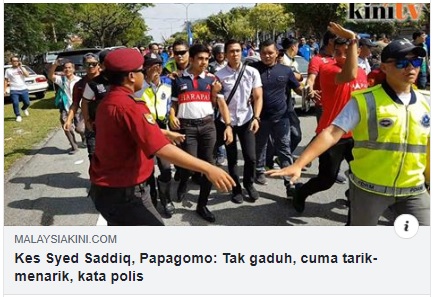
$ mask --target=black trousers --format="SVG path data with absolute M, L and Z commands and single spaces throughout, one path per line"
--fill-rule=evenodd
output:
M 211 118 L 200 120 L 181 120 L 181 128 L 180 133 L 185 134 L 185 140 L 182 144 L 182 149 L 191 155 L 199 158 L 213 165 L 214 163 L 213 153 L 216 141 L 216 129 L 212 116 Z M 198 200 L 198 205 L 199 207 L 207 205 L 209 195 L 211 191 L 212 185 L 205 175 L 202 175 L 200 186 L 200 192 Z M 180 183 L 179 187 L 186 184 L 191 175 L 191 171 L 181 168 L 180 178 Z
M 106 220 L 109 226 L 163 226 L 164 224 L 159 214 L 156 210 L 152 203 L 148 186 L 143 193 L 136 191 L 136 187 L 119 188 L 103 187 L 91 183 L 90 196 L 96 208 Z
M 254 183 L 256 161 L 255 138 L 255 134 L 250 129 L 250 125 L 251 121 L 250 121 L 241 126 L 235 126 L 232 128 L 234 141 L 230 144 L 225 146 L 226 148 L 228 164 L 228 170 L 230 175 L 236 183 L 236 187 L 233 188 L 233 194 L 241 193 L 242 190 L 240 185 L 237 165 L 238 157 L 238 152 L 236 138 L 237 134 L 240 142 L 244 161 L 243 184 L 246 187 Z M 223 136 L 226 127 L 224 123 L 220 121 L 216 121 L 217 133 L 217 142 L 216 146 L 218 147 L 224 144 Z
M 89 131 L 89 130 L 85 128 L 85 136 L 87 144 L 87 149 L 90 162 L 95 151 L 95 142 L 96 136 L 95 131 Z
M 332 187 L 335 182 L 340 169 L 341 163 L 344 158 L 349 164 L 353 159 L 352 150 L 354 142 L 353 143 L 353 138 L 348 138 L 346 139 L 340 139 L 340 141 L 321 155 L 319 157 L 319 169 L 317 177 L 312 178 L 299 189 L 299 197 L 305 198 L 315 193 L 319 192 L 324 191 Z

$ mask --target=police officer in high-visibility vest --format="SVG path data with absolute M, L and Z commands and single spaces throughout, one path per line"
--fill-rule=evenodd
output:
M 135 93 L 135 97 L 140 99 L 145 102 L 157 124 L 163 133 L 175 143 L 179 144 L 185 139 L 184 135 L 174 132 L 168 130 L 168 118 L 172 100 L 171 101 L 172 90 L 171 79 L 165 76 L 161 76 L 163 62 L 159 55 L 152 53 L 148 53 L 144 58 L 144 79 L 143 88 L 139 91 Z M 159 197 L 164 209 L 165 214 L 169 217 L 173 215 L 175 208 L 172 202 L 171 195 L 171 163 L 161 158 L 157 158 L 158 165 L 160 172 L 158 179 L 158 187 Z M 157 207 L 156 192 L 156 184 L 154 175 L 152 174 L 147 182 L 151 189 L 152 203 Z
M 379 218 L 388 207 L 394 211 L 395 215 L 408 214 L 415 216 L 420 225 L 430 225 L 430 196 L 426 190 L 424 174 L 428 165 L 426 159 L 430 133 L 430 107 L 428 98 L 412 88 L 426 53 L 422 47 L 413 45 L 408 39 L 398 39 L 387 45 L 381 53 L 381 69 L 386 75 L 386 80 L 380 85 L 353 93 L 352 98 L 332 124 L 321 133 L 317 137 L 304 152 L 295 164 L 281 170 L 273 170 L 269 172 L 272 176 L 291 175 L 293 180 L 299 178 L 304 165 L 312 160 L 333 145 L 348 131 L 353 131 L 354 144 L 353 153 L 354 160 L 350 164 L 351 168 L 350 181 L 351 225 L 368 226 L 377 225 Z

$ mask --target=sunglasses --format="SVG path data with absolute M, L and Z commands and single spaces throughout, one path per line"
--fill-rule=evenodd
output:
M 145 70 L 143 68 L 139 69 L 130 71 L 129 72 L 137 73 L 142 72 Z
M 421 66 L 423 62 L 423 58 L 419 57 L 417 57 L 415 58 L 407 59 L 409 58 L 398 59 L 393 61 L 389 61 L 389 63 L 395 63 L 395 67 L 398 69 L 403 69 L 408 67 L 410 63 L 414 68 L 420 67 Z
M 174 51 L 174 54 L 177 55 L 181 55 L 181 56 L 185 55 L 188 51 L 189 50 L 184 50 L 182 51 Z
M 84 65 L 85 68 L 92 68 L 96 67 L 99 63 L 97 62 L 85 62 Z

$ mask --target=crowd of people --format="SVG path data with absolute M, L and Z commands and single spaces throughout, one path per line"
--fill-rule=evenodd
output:
M 261 42 L 258 54 L 251 42 L 247 46 L 234 39 L 218 42 L 212 46 L 200 43 L 189 46 L 184 40 L 177 40 L 165 49 L 159 43 L 151 43 L 148 47 L 126 48 L 102 51 L 99 55 L 87 54 L 82 59 L 88 74 L 84 78 L 75 77 L 73 62 L 56 60 L 49 73 L 49 79 L 59 86 L 61 93 L 56 103 L 60 111 L 60 121 L 71 147 L 70 154 L 75 154 L 81 146 L 88 147 L 91 185 L 89 194 L 97 209 L 110 225 L 164 225 L 163 220 L 157 210 L 159 200 L 168 218 L 175 213 L 175 203 L 184 200 L 190 178 L 200 184 L 196 213 L 210 223 L 217 219 L 207 206 L 212 187 L 231 193 L 230 198 L 233 203 L 256 202 L 260 196 L 253 183 L 266 185 L 270 176 L 283 176 L 286 196 L 294 201 L 292 205 L 298 213 L 304 212 L 306 199 L 313 194 L 329 189 L 342 178 L 339 174 L 341 162 L 345 159 L 349 165 L 349 189 L 345 194 L 349 211 L 346 225 L 376 225 L 384 210 L 390 208 L 397 215 L 409 213 L 415 216 L 421 225 L 429 225 L 429 175 L 427 158 L 429 154 L 430 116 L 429 98 L 417 89 L 427 85 L 424 78 L 428 72 L 428 54 L 422 32 L 415 33 L 413 43 L 405 38 L 381 44 L 365 39 L 335 23 L 330 23 L 319 48 L 313 50 L 304 39 L 284 38 L 279 44 L 271 39 Z M 315 102 L 317 124 L 316 135 L 298 159 L 292 157 L 302 138 L 300 123 L 295 111 L 293 93 Z M 302 184 L 297 182 L 301 172 L 319 156 L 319 170 L 317 176 Z M 238 152 L 237 140 L 240 146 L 244 163 L 242 185 L 237 169 Z M 307 69 L 300 69 L 295 58 L 298 54 L 310 61 Z M 245 56 L 258 55 L 260 59 L 249 64 L 243 61 Z M 172 178 L 178 181 L 176 197 L 172 197 Z M 63 76 L 53 74 L 58 65 L 63 65 Z M 382 47 L 375 63 L 373 50 Z M 21 69 L 14 59 L 11 72 Z M 275 154 L 280 169 L 272 169 Z M 227 159 L 227 172 L 220 168 L 224 159 Z M 305 82 L 301 72 L 308 72 L 308 77 Z M 155 158 L 160 173 L 155 175 Z M 75 131 L 83 141 L 76 141 Z M 177 169 L 172 177 L 172 167 Z

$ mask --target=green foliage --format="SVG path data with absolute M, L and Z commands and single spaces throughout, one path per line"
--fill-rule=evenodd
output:
M 327 4 L 319 3 L 314 4 L 306 3 L 290 3 L 286 4 L 282 4 L 287 12 L 294 14 L 295 24 L 296 29 L 300 31 L 304 35 L 315 35 L 321 37 L 327 29 L 329 22 L 335 22 L 343 24 L 347 15 L 348 4 L 344 3 L 325 3 Z
M 250 11 L 249 16 L 250 24 L 255 28 L 262 31 L 273 32 L 274 36 L 276 32 L 281 32 L 286 30 L 291 27 L 294 22 L 294 19 L 292 14 L 286 12 L 283 6 L 279 4 L 264 3 L 256 6 Z
M 207 22 L 203 20 L 192 24 L 192 28 L 193 38 L 201 40 L 203 42 L 209 42 L 213 40 L 214 38 L 213 34 L 211 32 L 208 27 L 206 23 Z
M 71 36 L 77 34 L 81 37 L 83 42 L 81 46 L 111 46 L 123 44 L 129 46 L 147 43 L 152 39 L 144 34 L 149 31 L 139 11 L 154 4 L 143 3 L 139 4 L 131 3 L 115 4 L 99 3 L 94 4 L 50 3 L 23 4 L 15 3 L 5 3 L 5 43 L 5 52 L 29 56 L 50 50 L 57 50 L 65 48 Z
M 344 24 L 345 27 L 355 32 L 362 33 L 367 33 L 372 35 L 374 34 L 378 35 L 382 33 L 386 33 L 389 37 L 396 33 L 396 29 L 400 24 L 393 22 L 354 22 L 356 21 L 352 22 L 349 21 Z
M 134 44 L 138 44 L 144 37 L 144 32 L 148 30 L 139 12 L 143 8 L 151 4 L 121 4 L 99 3 L 89 3 L 87 4 L 82 4 L 78 13 L 79 23 L 81 31 L 81 35 L 85 37 L 85 43 L 89 45 L 98 45 L 102 47 L 118 45 L 127 42 Z

